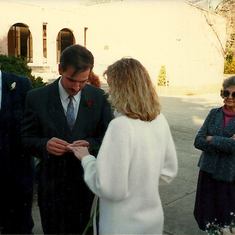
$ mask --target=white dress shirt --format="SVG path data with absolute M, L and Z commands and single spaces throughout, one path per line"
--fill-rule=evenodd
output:
M 58 84 L 59 86 L 59 92 L 61 101 L 65 115 L 66 115 L 67 111 L 67 107 L 69 102 L 70 101 L 68 97 L 69 97 L 69 95 L 63 87 L 61 83 L 61 77 L 60 80 Z M 81 91 L 79 91 L 77 95 L 73 96 L 73 103 L 74 107 L 75 121 L 77 116 L 81 97 Z

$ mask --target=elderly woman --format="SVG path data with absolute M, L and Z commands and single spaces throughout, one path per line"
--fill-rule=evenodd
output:
M 194 144 L 196 148 L 202 150 L 202 153 L 198 165 L 200 169 L 198 183 L 194 214 L 196 220 L 200 229 L 205 230 L 207 229 L 207 225 L 213 221 L 221 227 L 229 224 L 233 218 L 231 212 L 235 213 L 235 137 L 234 139 L 235 130 L 235 76 L 228 77 L 230 78 L 225 79 L 222 85 L 221 96 L 223 98 L 224 106 L 212 109 L 204 122 L 204 123 L 196 136 Z
M 131 58 L 123 58 L 108 67 L 104 74 L 107 76 L 107 81 L 110 87 L 109 93 L 111 97 L 111 101 L 116 110 L 115 114 L 116 118 L 112 120 L 107 130 L 100 149 L 97 159 L 89 154 L 88 149 L 84 147 L 80 148 L 76 147 L 72 149 L 78 159 L 81 160 L 85 173 L 84 177 L 87 184 L 94 193 L 100 197 L 100 211 L 99 234 L 162 234 L 163 228 L 163 211 L 159 193 L 159 183 L 170 183 L 175 177 L 177 173 L 177 160 L 175 148 L 169 127 L 167 122 L 160 110 L 160 106 L 159 99 L 147 71 L 139 61 Z

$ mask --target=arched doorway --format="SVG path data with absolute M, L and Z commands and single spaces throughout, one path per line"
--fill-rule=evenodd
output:
M 69 46 L 75 44 L 75 39 L 73 34 L 72 31 L 66 28 L 62 29 L 58 34 L 57 39 L 57 63 L 59 62 L 62 51 Z
M 31 33 L 27 26 L 21 23 L 16 23 L 18 24 L 14 24 L 9 30 L 8 35 L 8 55 L 20 56 L 25 59 L 29 62 L 33 62 L 33 42 Z

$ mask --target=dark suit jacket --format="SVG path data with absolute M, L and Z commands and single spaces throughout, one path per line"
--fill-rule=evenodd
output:
M 198 165 L 200 168 L 202 170 L 212 174 L 213 178 L 220 180 L 226 181 L 230 182 L 235 180 L 235 140 L 230 138 L 235 134 L 235 117 L 223 128 L 223 120 L 224 116 L 223 112 L 222 107 L 212 109 L 205 120 L 196 137 L 194 144 L 196 148 L 202 150 L 202 153 Z M 213 136 L 212 140 L 210 142 L 206 141 L 206 135 Z
M 2 70 L 2 102 L 1 106 L 0 129 L 0 156 L 1 162 L 4 162 L 4 165 L 7 166 L 8 170 L 12 172 L 12 169 L 17 170 L 19 165 L 18 164 L 22 161 L 20 153 L 21 142 L 20 141 L 20 127 L 25 105 L 25 100 L 27 92 L 32 89 L 32 85 L 27 77 L 6 73 Z M 11 90 L 11 85 L 15 82 L 16 86 L 15 89 Z
M 53 83 L 45 87 L 34 90 L 28 93 L 26 104 L 26 109 L 23 121 L 22 130 L 22 135 L 24 150 L 27 155 L 27 153 L 41 158 L 40 169 L 39 196 L 39 204 L 41 211 L 45 216 L 45 220 L 42 218 L 45 227 L 54 227 L 54 229 L 46 231 L 49 233 L 73 233 L 77 231 L 66 231 L 67 222 L 69 223 L 65 217 L 70 218 L 71 224 L 73 219 L 78 217 L 81 212 L 82 205 L 90 209 L 90 201 L 86 201 L 88 197 L 88 189 L 83 180 L 83 171 L 80 161 L 71 153 L 67 153 L 62 156 L 53 156 L 46 151 L 46 147 L 47 141 L 53 137 L 59 138 L 71 143 L 76 140 L 87 140 L 90 144 L 90 150 L 92 154 L 96 155 L 100 146 L 107 127 L 112 118 L 111 113 L 111 109 L 103 90 L 87 84 L 82 90 L 80 104 L 73 132 L 71 133 L 64 113 L 59 94 L 58 85 L 59 79 Z M 88 103 L 89 99 L 93 101 L 93 105 L 89 107 Z M 83 216 L 87 222 L 88 218 Z M 77 227 L 79 227 L 79 222 L 77 222 Z M 43 213 L 44 209 L 48 212 Z M 60 224 L 60 229 L 57 225 Z
M 32 228 L 27 227 L 30 222 L 28 222 L 31 218 L 31 205 L 32 201 L 34 177 L 30 159 L 22 157 L 21 150 L 20 127 L 25 105 L 26 93 L 33 88 L 28 77 L 2 72 L 2 97 L 0 123 L 0 193 L 1 191 L 0 200 L 0 215 L 3 211 L 2 220 L 4 220 L 3 225 L 5 228 L 4 232 L 19 233 L 30 233 Z M 11 84 L 16 83 L 15 89 L 11 90 Z M 25 210 L 28 210 L 26 217 L 28 218 L 23 218 Z M 17 222 L 13 220 L 17 218 Z M 18 197 L 15 197 L 16 193 Z M 24 206 L 27 204 L 27 208 Z

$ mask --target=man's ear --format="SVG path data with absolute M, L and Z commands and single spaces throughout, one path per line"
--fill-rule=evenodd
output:
M 62 71 L 61 64 L 58 64 L 58 70 L 60 75 L 62 75 Z

